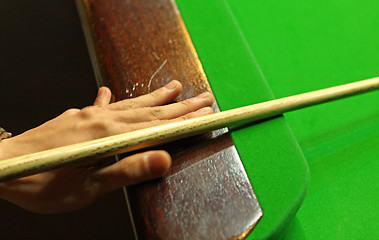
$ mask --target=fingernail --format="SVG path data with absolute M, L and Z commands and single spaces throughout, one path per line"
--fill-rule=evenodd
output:
M 176 88 L 177 86 L 177 82 L 176 81 L 172 81 L 166 85 L 165 84 L 165 88 L 172 90 Z
M 203 93 L 197 96 L 199 98 L 209 98 L 211 94 L 212 93 L 206 92 Z

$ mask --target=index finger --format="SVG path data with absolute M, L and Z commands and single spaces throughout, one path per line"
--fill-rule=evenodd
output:
M 182 86 L 180 82 L 176 80 L 173 80 L 163 87 L 160 88 L 149 94 L 130 99 L 123 100 L 115 103 L 110 104 L 109 106 L 111 110 L 125 110 L 138 108 L 158 106 L 166 104 L 173 101 L 180 93 L 182 90 Z

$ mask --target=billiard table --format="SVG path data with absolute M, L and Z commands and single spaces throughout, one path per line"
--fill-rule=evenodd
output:
M 378 17 L 379 3 L 367 0 L 294 1 L 218 0 L 176 0 L 219 105 L 222 110 L 368 78 L 379 75 Z M 233 138 L 246 171 L 264 212 L 262 219 L 247 238 L 254 239 L 282 238 L 287 239 L 375 239 L 379 237 L 378 226 L 378 189 L 376 185 L 378 172 L 379 112 L 376 106 L 379 94 L 374 92 L 298 111 L 242 128 L 231 129 Z M 1 97 L 3 104 L 2 126 L 17 134 L 57 115 L 69 107 L 82 107 L 90 104 L 96 90 L 79 22 L 73 1 L 62 2 L 40 1 L 38 5 L 25 1 L 16 4 L 10 1 L 2 7 L 2 63 L 1 68 L 3 90 Z M 109 198 L 101 199 L 92 207 L 72 214 L 41 216 L 25 212 L 2 201 L 2 236 L 7 238 L 50 239 L 54 236 L 113 238 L 119 239 L 128 234 L 126 210 L 114 206 L 123 204 L 122 192 L 117 192 Z M 27 121 L 20 117 L 19 108 L 28 117 Z M 29 101 L 22 101 L 27 96 Z
M 221 110 L 228 109 L 369 78 L 379 76 L 379 2 L 367 0 L 359 1 L 348 0 L 270 1 L 229 0 L 176 0 L 177 3 Z M 231 129 L 233 139 L 264 213 L 261 220 L 249 236 L 248 239 L 264 239 L 281 237 L 285 239 L 375 239 L 379 237 L 378 195 L 379 146 L 379 92 L 374 92 L 289 113 L 282 116 L 241 128 Z

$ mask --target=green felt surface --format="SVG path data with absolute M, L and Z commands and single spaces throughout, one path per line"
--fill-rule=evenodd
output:
M 308 183 L 308 168 L 303 155 L 292 132 L 282 116 L 274 119 L 237 130 L 233 130 L 232 136 L 246 171 L 264 212 L 261 220 L 250 236 L 256 239 L 264 239 L 279 235 L 287 224 L 296 213 L 303 200 Z M 190 34 L 201 60 L 219 105 L 222 110 L 233 108 L 272 99 L 273 96 L 254 59 L 227 5 L 221 1 L 188 1 L 177 1 Z
M 226 109 L 262 101 L 273 97 L 277 98 L 373 77 L 379 75 L 379 1 L 369 0 L 310 0 L 306 1 L 284 0 L 269 1 L 237 0 L 177 0 L 178 4 L 221 108 Z M 286 114 L 285 119 L 279 118 L 234 131 L 232 135 L 248 175 L 264 211 L 264 217 L 249 237 L 255 239 L 277 237 L 281 232 L 285 239 L 379 239 L 378 195 L 379 146 L 379 93 L 375 92 Z M 283 228 L 295 213 L 307 185 L 307 167 L 297 146 L 298 142 L 310 168 L 310 185 L 304 202 L 293 221 L 289 225 L 286 232 Z

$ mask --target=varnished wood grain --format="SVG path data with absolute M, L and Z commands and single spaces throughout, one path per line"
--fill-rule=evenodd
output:
M 171 145 L 167 149 L 173 157 L 173 167 L 167 176 L 157 181 L 141 184 L 127 190 L 138 236 L 142 239 L 154 238 L 169 239 L 207 239 L 211 238 L 224 239 L 240 236 L 251 229 L 261 215 L 261 211 L 231 139 L 225 132 L 201 138 L 196 138 Z M 78 3 L 93 63 L 99 84 L 109 86 L 114 94 L 115 100 L 138 96 L 152 91 L 173 79 L 181 80 L 184 90 L 179 99 L 185 99 L 210 89 L 202 68 L 174 1 L 166 0 L 79 0 Z

